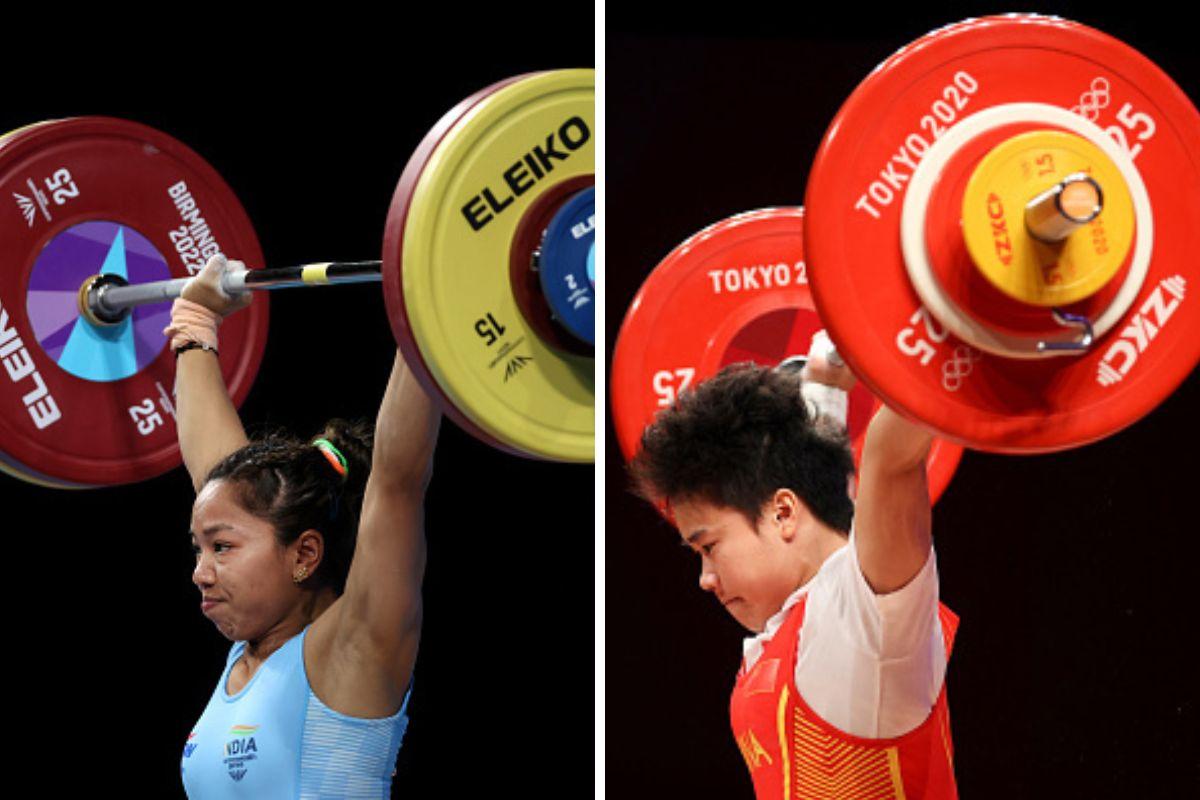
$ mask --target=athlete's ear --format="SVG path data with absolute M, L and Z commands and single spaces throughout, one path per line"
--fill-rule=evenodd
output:
M 295 571 L 303 568 L 308 575 L 314 574 L 322 560 L 324 552 L 324 543 L 322 534 L 313 528 L 303 532 L 290 546 L 294 553 L 291 568 Z
M 803 526 L 811 517 L 811 513 L 804 502 L 792 490 L 784 488 L 776 491 L 765 507 L 764 516 L 767 524 L 774 527 L 785 542 L 790 542 L 796 537 Z

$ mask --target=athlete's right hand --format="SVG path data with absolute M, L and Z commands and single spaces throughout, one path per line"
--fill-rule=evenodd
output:
M 203 306 L 223 317 L 249 305 L 252 298 L 249 290 L 230 295 L 221 286 L 222 276 L 227 272 L 245 271 L 244 262 L 227 260 L 224 255 L 218 254 L 211 257 L 201 271 L 187 282 L 181 293 L 182 298 Z
M 822 329 L 813 335 L 805 367 L 801 374 L 802 380 L 821 384 L 839 389 L 846 392 L 850 391 L 856 385 L 856 377 L 846 364 L 841 359 L 827 333 Z

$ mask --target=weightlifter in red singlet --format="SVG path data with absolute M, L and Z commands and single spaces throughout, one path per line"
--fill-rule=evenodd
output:
M 732 729 L 760 800 L 843 797 L 944 799 L 957 797 L 944 677 L 958 618 L 939 603 L 925 463 L 933 437 L 884 406 L 871 421 L 864 443 L 855 501 L 847 491 L 854 466 L 844 427 L 845 392 L 855 383 L 852 373 L 829 357 L 828 341 L 819 334 L 803 373 L 804 389 L 798 392 L 794 373 L 738 364 L 685 393 L 646 430 L 631 468 L 637 492 L 652 502 L 667 505 L 682 538 L 701 558 L 700 587 L 712 593 L 736 620 L 751 631 L 731 700 Z

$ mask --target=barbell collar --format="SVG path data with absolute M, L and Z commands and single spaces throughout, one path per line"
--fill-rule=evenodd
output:
M 1053 244 L 1065 240 L 1072 232 L 1095 219 L 1103 209 L 1103 193 L 1097 181 L 1082 172 L 1068 176 L 1031 200 L 1025 207 L 1025 224 L 1031 236 L 1043 242 Z

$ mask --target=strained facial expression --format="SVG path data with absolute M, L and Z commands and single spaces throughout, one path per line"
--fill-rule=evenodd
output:
M 796 573 L 789 550 L 776 530 L 760 521 L 752 526 L 739 511 L 700 500 L 689 500 L 672 503 L 672 510 L 682 540 L 701 557 L 700 589 L 711 592 L 740 624 L 755 632 L 761 631 L 770 617 L 779 611 L 789 595 L 797 588 Z
M 223 480 L 215 480 L 204 486 L 194 504 L 190 531 L 196 559 L 193 581 L 201 593 L 201 610 L 229 640 L 252 640 L 258 638 L 287 613 L 295 594 L 287 548 L 280 544 L 271 525 L 247 511 L 240 505 L 234 486 Z

